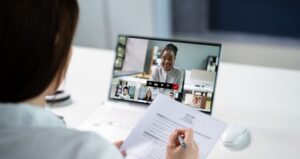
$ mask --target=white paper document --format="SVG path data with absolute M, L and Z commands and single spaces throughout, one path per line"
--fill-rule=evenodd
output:
M 131 132 L 124 142 L 121 148 L 127 151 L 127 155 L 126 159 L 164 159 L 166 152 L 166 147 L 168 142 L 169 136 L 176 128 L 193 128 L 195 142 L 198 144 L 200 151 L 200 159 L 206 158 L 206 157 L 218 140 L 226 127 L 225 123 L 221 121 L 194 109 L 186 106 L 165 95 L 158 95 L 147 110 L 145 114 L 135 127 Z

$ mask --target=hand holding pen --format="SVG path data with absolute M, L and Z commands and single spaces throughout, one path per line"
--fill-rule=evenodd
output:
M 180 145 L 182 148 L 186 148 L 186 144 L 184 140 L 184 136 L 182 135 L 178 135 L 178 141 Z
M 167 150 L 166 159 L 199 159 L 199 150 L 197 145 L 194 140 L 193 136 L 193 132 L 192 129 L 188 128 L 180 128 L 182 129 L 177 129 L 170 135 L 167 147 Z

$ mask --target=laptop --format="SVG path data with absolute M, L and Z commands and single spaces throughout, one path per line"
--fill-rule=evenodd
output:
M 110 130 L 113 125 L 118 128 L 130 130 L 142 115 L 145 109 L 156 97 L 160 93 L 167 95 L 191 108 L 201 111 L 207 114 L 211 114 L 213 109 L 213 103 L 221 53 L 221 44 L 216 43 L 179 40 L 126 35 L 119 35 L 117 41 L 116 49 L 111 82 L 108 97 L 108 102 L 96 112 L 87 123 L 98 126 L 103 126 L 108 125 Z M 123 132 L 125 137 L 131 131 Z M 110 135 L 112 131 L 108 131 L 106 135 Z M 120 133 L 123 130 L 115 130 Z M 103 128 L 100 130 L 105 130 L 108 128 Z
M 212 114 L 213 102 L 214 96 L 221 51 L 221 44 L 202 42 L 196 42 L 180 40 L 163 39 L 125 35 L 119 35 L 116 50 L 116 57 L 114 62 L 113 75 L 110 89 L 109 100 L 115 100 L 125 102 L 132 102 L 136 103 L 149 104 L 154 100 L 158 93 L 162 93 L 168 95 L 178 101 L 183 103 L 188 106 L 208 114 Z M 131 74 L 126 74 L 127 72 L 131 72 Z M 120 75 L 123 71 L 124 75 Z

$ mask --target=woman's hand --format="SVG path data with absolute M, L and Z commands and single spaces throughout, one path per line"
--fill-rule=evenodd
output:
M 126 151 L 124 150 L 121 151 L 120 148 L 123 143 L 123 141 L 116 141 L 118 142 L 114 142 L 114 144 L 119 150 L 123 157 L 126 157 Z
M 199 151 L 198 147 L 193 138 L 193 132 L 191 128 L 187 128 L 183 129 L 177 129 L 170 135 L 167 147 L 167 150 L 166 159 L 199 159 Z M 182 147 L 179 142 L 178 140 L 178 136 L 181 136 L 179 135 L 184 136 L 184 141 L 186 145 L 185 147 Z

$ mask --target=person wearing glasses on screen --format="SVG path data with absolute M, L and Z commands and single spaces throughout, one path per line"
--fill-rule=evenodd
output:
M 66 127 L 63 121 L 50 111 L 45 108 L 45 96 L 53 94 L 64 79 L 72 54 L 71 45 L 79 15 L 79 7 L 76 0 L 0 0 L 0 75 L 1 73 L 0 83 L 0 158 L 7 159 L 123 159 L 124 151 L 120 152 L 119 148 L 123 142 L 112 144 L 102 137 L 94 133 L 80 131 Z M 193 144 L 192 130 L 188 129 L 182 129 L 181 132 L 171 134 L 172 137 L 167 148 L 167 159 L 175 159 L 177 156 L 183 159 L 191 158 L 196 159 L 198 154 L 197 145 Z M 186 136 L 186 143 L 190 148 L 183 151 L 177 143 L 176 136 L 183 134 Z
M 179 86 L 178 90 L 181 90 L 183 81 L 184 79 L 184 70 L 174 67 L 175 59 L 176 61 L 176 56 L 178 49 L 174 44 L 170 43 L 165 46 L 161 52 L 161 62 L 159 67 L 155 68 L 154 69 L 151 76 L 150 80 L 152 81 L 163 82 L 167 83 L 178 84 Z

